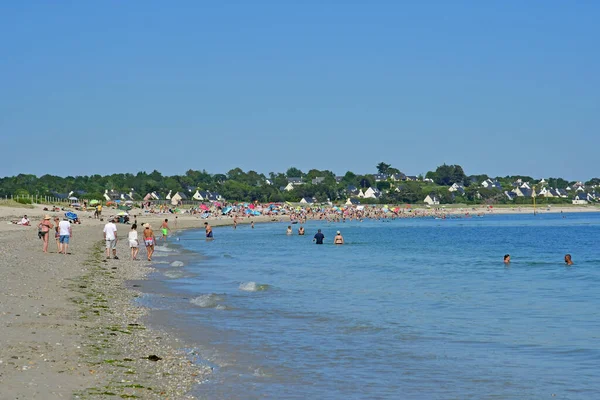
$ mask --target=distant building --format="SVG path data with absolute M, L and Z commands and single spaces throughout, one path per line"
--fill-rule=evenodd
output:
M 379 173 L 381 174 L 377 174 L 373 175 L 375 182 L 378 182 L 387 181 L 389 175 Z
M 300 201 L 301 204 L 311 204 L 315 203 L 314 199 L 313 198 L 305 197 L 306 198 L 302 198 Z
M 324 182 L 325 178 L 326 177 L 317 177 L 313 179 L 312 179 L 311 183 L 314 185 L 320 184 Z
M 572 201 L 572 204 L 577 205 L 584 205 L 589 203 L 590 199 L 588 194 L 584 193 L 578 193 L 574 198 Z
M 369 187 L 364 193 L 364 198 L 378 198 L 381 196 L 381 192 L 379 189 L 371 187 Z
M 424 202 L 425 203 L 429 205 L 439 205 L 440 203 L 439 199 L 436 194 L 431 194 L 425 197 Z
M 360 205 L 360 201 L 358 199 L 352 198 L 348 198 L 346 202 L 344 203 L 347 205 Z

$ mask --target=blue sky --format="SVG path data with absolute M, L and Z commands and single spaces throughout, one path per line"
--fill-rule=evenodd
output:
M 69 175 L 105 174 L 157 169 L 165 174 L 180 174 L 191 168 L 223 173 L 234 167 L 261 172 L 284 171 L 289 167 L 328 169 L 342 175 L 347 169 L 359 173 L 375 172 L 375 164 L 384 161 L 410 175 L 424 173 L 443 163 L 462 165 L 467 174 L 555 176 L 584 180 L 600 174 L 595 166 L 600 142 L 600 24 L 600 1 L 282 1 L 179 1 L 125 1 L 79 2 L 16 1 L 0 3 L 0 133 L 3 145 L 0 177 L 21 173 Z

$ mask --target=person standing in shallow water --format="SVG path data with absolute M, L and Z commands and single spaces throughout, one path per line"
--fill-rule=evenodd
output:
M 320 244 L 322 245 L 325 237 L 323 233 L 322 234 L 321 229 L 318 229 L 318 231 L 315 235 L 313 239 L 318 245 Z
M 166 241 L 169 233 L 170 229 L 168 225 L 168 219 L 165 219 L 161 226 L 162 238 L 163 241 Z
M 571 266 L 569 265 L 573 265 L 572 258 L 570 254 L 566 254 L 564 258 L 565 264 Z
M 298 230 L 298 235 L 302 236 L 305 235 L 305 230 L 303 226 L 300 226 Z
M 213 239 L 213 235 L 212 228 L 207 222 L 204 223 L 205 227 L 205 234 L 207 239 Z
M 342 236 L 340 231 L 337 231 L 337 233 L 335 237 L 334 238 L 334 244 L 339 245 L 343 245 L 344 243 L 344 241 L 343 236 Z

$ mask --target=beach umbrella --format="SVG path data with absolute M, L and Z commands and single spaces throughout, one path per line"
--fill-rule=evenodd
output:
M 134 201 L 129 200 L 125 201 L 125 204 L 127 205 L 131 205 L 134 203 L 132 202 Z
M 208 205 L 202 204 L 200 205 L 200 209 L 205 210 L 205 211 L 209 209 L 209 207 L 207 206 Z
M 70 212 L 66 212 L 65 215 L 66 218 L 70 220 L 74 220 L 78 218 L 76 213 Z
M 121 211 L 116 214 L 118 216 L 128 216 L 129 214 L 125 211 Z
M 88 203 L 91 205 L 95 205 L 99 203 L 99 201 L 94 199 L 95 200 L 92 200 Z
M 118 199 L 114 201 L 116 204 L 120 204 L 121 202 L 121 200 L 118 200 Z
M 79 199 L 76 197 L 72 196 L 68 198 L 68 199 L 72 201 L 76 201 Z

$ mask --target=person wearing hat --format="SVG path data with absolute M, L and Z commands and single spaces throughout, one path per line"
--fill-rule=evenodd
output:
M 342 245 L 344 244 L 344 240 L 343 236 L 342 236 L 340 231 L 339 230 L 336 232 L 336 236 L 334 238 L 334 244 L 338 245 Z
M 53 226 L 50 215 L 46 214 L 43 219 L 38 225 L 38 237 L 43 240 L 43 252 L 46 253 L 48 252 L 49 233 Z

